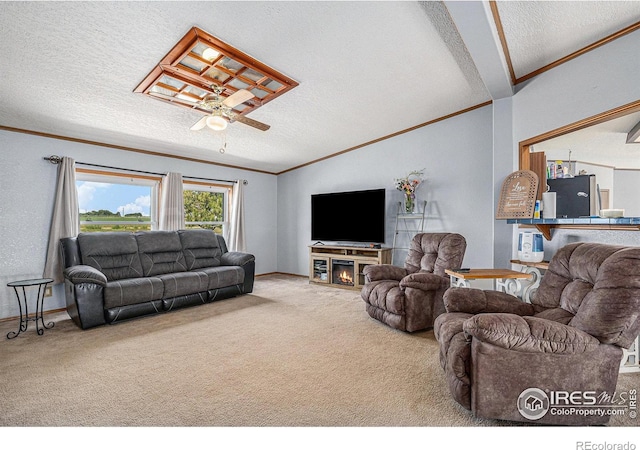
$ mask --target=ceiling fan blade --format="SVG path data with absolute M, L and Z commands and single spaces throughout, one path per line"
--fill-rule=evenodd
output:
M 232 108 L 254 97 L 252 93 L 244 89 L 241 89 L 236 92 L 230 96 L 225 99 L 222 103 L 226 106 Z
M 196 131 L 200 130 L 206 126 L 206 120 L 208 116 L 204 116 L 196 122 L 189 130 Z
M 236 115 L 233 119 L 235 121 L 240 122 L 246 125 L 253 127 L 262 131 L 267 131 L 270 127 L 270 125 L 265 124 L 261 122 L 251 119 L 245 116 L 240 115 Z
M 196 100 L 192 100 L 181 97 L 172 96 L 164 94 L 159 92 L 154 92 L 152 91 L 147 94 L 158 99 L 165 100 L 170 102 L 179 103 L 188 106 L 198 107 L 199 106 Z

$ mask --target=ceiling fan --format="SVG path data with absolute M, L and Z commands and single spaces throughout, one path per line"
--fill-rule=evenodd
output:
M 196 122 L 190 129 L 196 131 L 203 129 L 206 126 L 216 131 L 221 131 L 225 129 L 229 122 L 239 122 L 253 127 L 262 131 L 268 130 L 270 126 L 255 120 L 248 118 L 233 111 L 234 107 L 254 97 L 252 93 L 244 89 L 240 89 L 228 97 L 224 98 L 220 95 L 224 90 L 224 88 L 213 84 L 212 89 L 214 93 L 206 95 L 203 99 L 197 102 L 197 107 L 211 112 Z

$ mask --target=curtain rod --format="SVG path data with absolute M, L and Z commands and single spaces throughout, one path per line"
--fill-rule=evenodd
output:
M 93 167 L 97 167 L 106 169 L 119 170 L 131 172 L 146 174 L 150 175 L 163 176 L 167 174 L 161 173 L 131 169 L 122 168 L 111 166 L 80 162 L 76 162 L 76 164 Z M 184 176 L 182 177 L 188 179 L 197 180 L 219 182 L 223 182 L 235 184 L 237 181 L 232 180 L 216 179 L 198 177 Z M 55 155 L 50 155 L 52 156 L 42 158 L 53 164 L 60 164 L 62 161 L 62 157 Z M 243 180 L 243 184 L 246 185 L 248 184 L 248 180 Z

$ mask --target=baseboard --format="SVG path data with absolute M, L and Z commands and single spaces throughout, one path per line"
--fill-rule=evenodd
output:
M 270 276 L 279 275 L 290 276 L 295 277 L 308 278 L 308 275 L 303 275 L 290 273 L 282 272 L 272 272 L 268 273 L 265 273 L 257 275 L 256 274 L 256 278 Z
M 60 308 L 56 309 L 43 311 L 43 315 L 53 314 L 62 312 L 66 312 L 66 308 Z M 3 322 L 19 320 L 21 316 L 14 316 L 12 317 L 0 318 L 0 323 Z M 35 313 L 33 313 L 28 315 L 29 319 L 35 317 Z

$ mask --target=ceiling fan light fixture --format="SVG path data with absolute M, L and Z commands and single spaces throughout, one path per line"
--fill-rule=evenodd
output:
M 228 124 L 228 122 L 223 118 L 220 116 L 212 115 L 206 118 L 206 125 L 210 128 L 216 131 L 221 131 L 225 130 Z
M 220 53 L 213 49 L 209 47 L 208 47 L 202 52 L 202 57 L 210 62 L 215 60 L 220 54 Z

